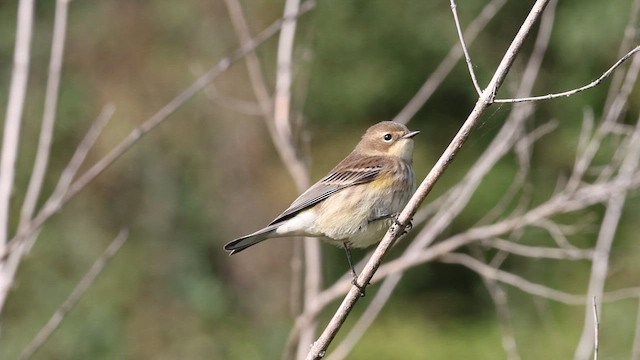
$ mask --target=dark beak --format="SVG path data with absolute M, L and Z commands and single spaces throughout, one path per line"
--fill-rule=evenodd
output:
M 412 131 L 414 132 L 410 132 L 404 135 L 402 138 L 406 139 L 410 139 L 414 137 L 415 136 L 421 132 L 419 131 Z

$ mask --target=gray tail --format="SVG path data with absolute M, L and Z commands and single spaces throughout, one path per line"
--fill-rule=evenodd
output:
M 245 236 L 234 240 L 228 243 L 224 246 L 224 250 L 228 251 L 232 255 L 239 252 L 244 250 L 271 237 L 279 225 L 272 225 L 253 233 Z

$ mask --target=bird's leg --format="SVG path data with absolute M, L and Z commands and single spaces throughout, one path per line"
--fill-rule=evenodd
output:
M 360 296 L 363 297 L 365 296 L 365 286 L 358 284 L 357 280 L 358 278 L 357 274 L 353 265 L 351 252 L 350 250 L 350 246 L 347 242 L 343 242 L 343 247 L 346 253 L 348 262 L 349 264 L 352 275 L 352 285 L 356 286 L 360 291 Z

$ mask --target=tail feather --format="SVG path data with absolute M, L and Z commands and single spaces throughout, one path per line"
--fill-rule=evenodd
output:
M 254 233 L 241 237 L 232 241 L 228 243 L 224 246 L 224 250 L 229 251 L 229 256 L 239 252 L 244 250 L 271 237 L 273 237 L 274 233 L 278 226 L 276 225 L 271 225 Z

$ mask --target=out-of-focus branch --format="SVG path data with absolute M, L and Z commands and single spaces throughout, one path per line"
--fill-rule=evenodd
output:
M 55 330 L 57 330 L 61 323 L 73 309 L 90 286 L 94 283 L 96 279 L 105 268 L 113 257 L 117 254 L 128 238 L 129 234 L 128 230 L 122 230 L 94 263 L 60 307 L 54 313 L 47 323 L 42 327 L 38 333 L 24 349 L 18 359 L 23 360 L 30 359 L 42 346 Z
M 70 0 L 56 0 L 56 6 L 54 24 L 52 39 L 50 63 L 46 90 L 42 123 L 36 156 L 33 169 L 21 211 L 19 227 L 24 227 L 32 217 L 35 210 L 49 162 L 51 146 L 54 130 L 55 118 L 58 100 L 59 88 L 64 50 L 67 25 L 68 4 Z
M 468 255 L 455 253 L 447 253 L 438 258 L 441 262 L 462 265 L 478 273 L 485 278 L 498 281 L 510 285 L 528 293 L 545 298 L 552 299 L 556 301 L 571 305 L 578 305 L 586 303 L 584 299 L 581 295 L 574 295 L 550 288 L 540 284 L 534 283 L 512 273 L 497 269 L 481 262 Z
M 513 329 L 511 318 L 511 313 L 506 292 L 496 279 L 490 279 L 482 276 L 482 280 L 494 304 L 502 335 L 502 345 L 508 360 L 520 360 L 520 357 Z M 503 251 L 499 251 L 489 265 L 495 269 L 499 268 L 509 254 Z M 477 245 L 470 247 L 473 257 L 484 263 L 489 263 L 483 251 Z
M 14 183 L 15 171 L 15 164 L 18 152 L 19 137 L 26 94 L 29 73 L 30 53 L 33 26 L 34 10 L 34 0 L 20 0 L 18 7 L 16 34 L 12 73 L 3 134 L 2 151 L 0 158 L 0 205 L 0 254 L 5 253 L 4 249 L 9 237 L 9 212 Z M 0 260 L 0 290 L 4 287 L 7 280 L 2 276 L 1 272 L 3 265 Z
M 77 148 L 69 163 L 64 169 L 54 190 L 44 207 L 51 203 L 55 204 L 61 202 L 67 192 L 68 188 L 89 151 L 93 146 L 97 138 L 113 115 L 114 109 L 113 105 L 107 105 L 93 123 L 85 136 Z M 28 233 L 25 238 L 15 237 L 7 244 L 4 253 L 0 253 L 0 263 L 6 258 L 6 263 L 2 269 L 1 275 L 5 280 L 4 284 L 0 282 L 0 313 L 3 308 L 22 257 L 29 249 L 37 237 L 40 227 L 35 227 L 29 222 L 22 225 L 23 227 L 18 229 L 24 232 L 27 226 L 33 227 L 32 232 Z
M 588 289 L 588 295 L 596 301 L 596 299 L 602 299 L 609 266 L 609 256 L 620 220 L 626 199 L 626 193 L 620 193 L 612 197 L 607 203 L 606 210 L 598 236 L 594 253 Z M 635 132 L 632 137 L 626 157 L 620 168 L 617 181 L 628 182 L 636 175 L 640 158 L 640 119 L 638 119 L 638 124 Z M 593 318 L 594 314 L 587 306 L 582 334 L 575 354 L 574 359 L 579 360 L 585 360 L 589 358 L 594 348 L 594 334 L 591 328 L 597 320 Z M 594 303 L 596 310 L 601 308 L 601 304 L 599 301 Z
M 533 258 L 541 258 L 563 260 L 588 260 L 592 258 L 593 254 L 593 250 L 586 250 L 574 248 L 563 248 L 543 247 L 529 246 L 498 238 L 491 239 L 482 240 L 482 245 L 487 246 L 516 255 Z
M 391 246 L 399 236 L 406 225 L 424 199 L 433 188 L 437 180 L 444 172 L 469 137 L 472 130 L 476 127 L 485 111 L 492 102 L 498 89 L 502 84 L 518 53 L 525 39 L 547 4 L 549 0 L 537 0 L 504 56 L 489 84 L 477 101 L 476 105 L 458 133 L 412 197 L 408 204 L 398 217 L 398 222 L 391 227 L 378 246 L 360 274 L 357 280 L 359 284 L 367 285 L 380 265 L 383 257 Z M 344 322 L 353 307 L 360 297 L 361 289 L 353 286 L 320 337 L 313 345 L 307 356 L 307 359 L 318 359 L 325 355 L 326 350 Z
M 252 52 L 245 57 L 245 61 L 251 85 L 261 110 L 263 117 L 270 118 L 272 109 L 270 97 L 266 80 L 256 53 Z M 239 0 L 225 0 L 232 24 L 241 46 L 250 43 L 252 39 L 249 27 L 241 5 Z
M 487 279 L 483 277 L 485 284 L 494 303 L 498 319 L 501 327 L 502 335 L 502 345 L 508 360 L 519 360 L 520 358 L 518 348 L 513 329 L 511 318 L 511 313 L 506 292 L 495 279 Z

